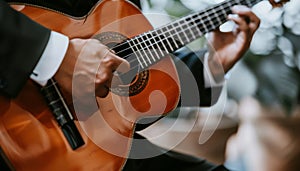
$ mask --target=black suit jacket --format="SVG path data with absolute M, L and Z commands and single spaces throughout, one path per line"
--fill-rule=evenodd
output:
M 25 16 L 17 12 L 9 7 L 5 1 L 0 0 L 0 24 L 1 22 L 0 31 L 0 92 L 8 96 L 12 97 L 16 96 L 23 86 L 28 79 L 39 59 L 48 41 L 50 33 L 50 30 L 47 29 L 32 21 Z
M 10 97 L 16 97 L 28 79 L 39 59 L 48 41 L 50 33 L 51 31 L 34 22 L 22 14 L 15 11 L 9 7 L 6 2 L 19 2 L 29 4 L 33 4 L 46 7 L 52 9 L 74 16 L 79 17 L 86 15 L 90 10 L 99 0 L 45 0 L 41 1 L 33 0 L 5 0 L 7 1 L 0 0 L 0 46 L 0 93 Z M 210 88 L 205 88 L 203 84 L 204 81 L 203 76 L 203 65 L 196 55 L 186 50 L 173 53 L 177 56 L 190 68 L 197 82 L 200 96 L 200 106 L 208 106 L 216 102 L 220 88 L 213 89 L 215 93 L 210 93 L 212 92 Z M 184 83 L 183 88 L 188 89 L 188 85 L 185 80 L 186 76 L 181 68 L 179 68 L 179 73 L 181 81 Z M 138 6 L 139 6 L 139 0 L 130 0 Z M 190 105 L 194 106 L 199 104 L 195 104 L 192 99 Z M 190 96 L 194 96 L 196 94 L 191 93 Z

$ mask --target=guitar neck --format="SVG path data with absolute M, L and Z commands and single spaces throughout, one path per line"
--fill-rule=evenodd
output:
M 262 0 L 228 0 L 221 3 L 206 9 L 189 15 L 168 24 L 153 30 L 144 33 L 127 40 L 119 45 L 112 49 L 119 55 L 126 58 L 130 58 L 128 54 L 134 53 L 137 59 L 137 60 L 128 59 L 129 62 L 134 61 L 134 66 L 139 65 L 140 68 L 145 69 L 159 61 L 168 54 L 175 51 L 202 36 L 205 34 L 214 30 L 227 21 L 227 17 L 231 12 L 231 7 L 235 5 L 245 5 L 251 7 Z

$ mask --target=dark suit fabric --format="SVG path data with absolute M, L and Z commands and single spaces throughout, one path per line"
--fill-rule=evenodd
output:
M 49 39 L 50 31 L 47 29 L 32 21 L 25 16 L 17 12 L 8 6 L 6 2 L 0 0 L 0 24 L 1 22 L 0 31 L 0 92 L 8 96 L 13 97 L 17 96 L 18 92 L 22 89 L 22 87 L 28 79 L 39 59 Z
M 220 165 L 218 166 L 203 159 L 188 155 L 187 155 L 173 151 L 169 151 L 166 149 L 157 146 L 153 144 L 149 141 L 140 135 L 135 133 L 135 138 L 133 141 L 129 157 L 132 159 L 128 159 L 124 167 L 123 171 L 164 171 L 168 170 L 177 171 L 228 171 L 224 166 Z M 145 154 L 160 154 L 147 158 L 142 157 L 139 160 L 138 156 L 145 156 Z M 138 142 L 136 142 L 140 140 L 144 140 L 143 146 L 140 146 Z

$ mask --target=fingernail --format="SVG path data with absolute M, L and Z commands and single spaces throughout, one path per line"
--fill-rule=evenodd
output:
M 245 11 L 243 10 L 248 9 L 244 6 L 240 5 L 236 5 L 232 7 L 231 10 L 236 12 Z
M 229 14 L 228 17 L 230 19 L 237 18 L 240 17 L 236 14 Z
M 234 6 L 230 8 L 232 9 L 230 10 L 234 11 L 238 10 L 238 7 L 236 6 Z

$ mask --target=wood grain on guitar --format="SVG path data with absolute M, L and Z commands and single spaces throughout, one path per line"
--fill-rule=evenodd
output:
M 136 120 L 142 117 L 164 115 L 174 109 L 179 101 L 180 91 L 178 76 L 173 62 L 168 54 L 209 32 L 213 30 L 226 21 L 226 17 L 230 12 L 230 7 L 237 4 L 252 6 L 261 0 L 234 0 L 227 1 L 210 8 L 182 18 L 167 25 L 154 30 L 151 25 L 136 7 L 124 0 L 104 0 L 98 3 L 88 16 L 84 18 L 75 18 L 43 8 L 28 6 L 23 7 L 15 6 L 19 10 L 30 18 L 48 28 L 66 35 L 70 38 L 97 38 L 107 45 L 115 44 L 111 47 L 121 58 L 132 53 L 136 63 L 130 63 L 138 68 L 130 78 L 129 83 L 118 86 L 105 98 L 96 99 L 99 106 L 99 112 L 106 123 L 97 128 L 97 141 L 104 142 L 112 148 L 118 149 L 119 153 L 115 153 L 101 148 L 86 135 L 86 127 L 80 128 L 80 122 L 75 122 L 85 142 L 85 145 L 73 151 L 67 144 L 60 131 L 37 86 L 29 81 L 16 99 L 7 99 L 0 97 L 0 142 L 1 146 L 17 170 L 57 170 L 61 168 L 65 170 L 121 170 L 126 160 L 130 147 L 131 140 Z M 111 131 L 126 137 L 128 141 L 118 141 Z M 122 54 L 122 47 L 129 48 L 129 54 Z M 276 7 L 284 1 L 277 2 L 271 1 Z M 106 39 L 107 35 L 112 39 Z

